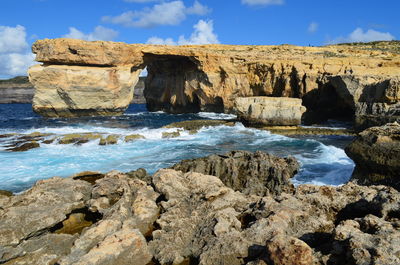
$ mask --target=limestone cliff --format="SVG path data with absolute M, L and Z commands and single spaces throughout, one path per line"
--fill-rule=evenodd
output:
M 29 82 L 28 78 L 23 76 L 19 76 L 11 79 L 5 80 L 0 80 L 0 104 L 9 103 L 31 103 L 34 95 L 34 90 L 33 86 Z
M 194 46 L 166 46 L 117 43 L 109 42 L 90 42 L 68 39 L 38 40 L 33 46 L 37 61 L 45 63 L 41 66 L 34 66 L 30 71 L 30 77 L 37 90 L 34 101 L 34 109 L 45 115 L 63 115 L 67 112 L 72 115 L 95 114 L 98 108 L 103 115 L 107 109 L 111 113 L 123 111 L 126 106 L 125 98 L 128 90 L 132 88 L 141 69 L 147 66 L 148 76 L 146 80 L 145 97 L 150 110 L 163 110 L 171 112 L 190 112 L 203 111 L 232 112 L 235 97 L 262 96 L 289 97 L 302 98 L 307 110 L 305 118 L 313 121 L 321 119 L 355 115 L 359 123 L 381 122 L 384 117 L 391 116 L 394 120 L 400 116 L 399 106 L 400 94 L 400 42 L 383 42 L 358 45 L 342 45 L 319 47 L 302 47 L 289 45 L 269 46 L 200 45 Z M 76 94 L 89 98 L 81 101 L 69 100 Z M 102 82 L 91 77 L 97 73 Z M 55 76 L 49 76 L 49 71 L 60 73 Z M 116 73 L 111 79 L 110 72 Z M 68 82 L 72 78 L 74 82 Z

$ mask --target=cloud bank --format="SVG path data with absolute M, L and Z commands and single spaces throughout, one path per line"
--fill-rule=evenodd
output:
M 188 15 L 205 15 L 212 11 L 211 9 L 196 0 L 192 6 L 188 7 L 185 6 L 184 2 L 179 0 L 180 1 L 165 2 L 155 5 L 151 8 L 145 8 L 139 11 L 128 11 L 121 14 L 117 16 L 106 16 L 102 17 L 102 21 L 109 23 L 122 25 L 128 27 L 149 28 L 161 25 L 177 25 L 184 21 Z
M 35 56 L 30 52 L 28 43 L 26 40 L 26 32 L 24 26 L 18 25 L 14 27 L 4 26 L 0 26 L 0 77 L 5 78 L 13 76 L 22 75 L 26 75 L 29 67 L 34 64 L 34 60 Z
M 336 38 L 333 40 L 328 41 L 328 44 L 345 43 L 350 42 L 348 43 L 355 42 L 362 42 L 381 41 L 388 41 L 396 39 L 393 35 L 388 32 L 381 32 L 371 29 L 367 29 L 369 30 L 365 31 L 361 28 L 357 28 L 347 36 L 345 37 L 340 37 Z
M 190 37 L 187 39 L 185 36 L 181 35 L 177 41 L 173 40 L 172 38 L 168 38 L 164 39 L 157 37 L 151 37 L 147 42 L 148 44 L 169 45 L 187 45 L 210 44 L 215 44 L 219 43 L 218 37 L 214 30 L 213 20 L 205 21 L 199 19 L 198 23 L 193 26 L 194 30 Z
M 64 38 L 68 38 L 79 39 L 89 41 L 103 40 L 104 41 L 111 41 L 115 39 L 118 35 L 118 32 L 112 29 L 107 28 L 102 26 L 97 26 L 94 30 L 93 32 L 86 34 L 79 30 L 74 27 L 70 27 L 69 29 L 69 33 L 65 35 L 63 35 Z

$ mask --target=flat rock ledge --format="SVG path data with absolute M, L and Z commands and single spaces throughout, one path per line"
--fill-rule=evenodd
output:
M 345 150 L 348 156 L 355 162 L 356 166 L 352 177 L 357 180 L 360 184 L 368 185 L 375 184 L 381 184 L 393 186 L 398 190 L 400 190 L 400 125 L 397 123 L 390 123 L 380 127 L 372 127 L 360 133 L 359 135 Z
M 300 185 L 291 193 L 282 192 L 278 195 L 259 196 L 254 194 L 246 194 L 226 186 L 220 178 L 195 172 L 184 172 L 163 168 L 150 177 L 143 169 L 125 174 L 115 171 L 105 174 L 93 172 L 85 172 L 69 178 L 53 178 L 37 182 L 32 188 L 18 195 L 0 195 L 0 264 L 61 265 L 71 264 L 94 265 L 182 264 L 227 265 L 252 264 L 377 264 L 394 265 L 400 263 L 400 193 L 394 189 L 386 186 L 360 186 L 354 183 L 348 183 L 340 187 Z

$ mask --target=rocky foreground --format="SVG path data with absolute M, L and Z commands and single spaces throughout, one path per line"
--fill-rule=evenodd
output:
M 216 176 L 192 172 L 185 173 L 171 169 L 162 169 L 150 177 L 144 170 L 122 173 L 114 171 L 106 174 L 86 172 L 64 179 L 57 177 L 37 182 L 32 188 L 19 195 L 0 193 L 0 264 L 80 264 L 84 265 L 141 264 L 300 264 L 400 264 L 400 193 L 394 189 L 386 186 L 360 186 L 354 183 L 349 183 L 340 187 L 301 185 L 295 189 L 289 181 L 298 168 L 297 162 L 292 158 L 281 159 L 264 153 L 232 152 L 224 155 L 184 161 L 173 167 L 177 169 L 187 171 L 203 171 Z M 263 185 L 266 178 L 270 185 Z
M 215 112 L 235 112 L 234 102 L 236 98 L 258 96 L 300 98 L 307 110 L 303 118 L 309 122 L 317 122 L 330 118 L 355 118 L 356 126 L 362 128 L 399 120 L 400 86 L 400 42 L 379 42 L 356 45 L 340 45 L 320 47 L 301 47 L 289 45 L 269 46 L 200 45 L 192 46 L 168 46 L 131 44 L 108 42 L 91 42 L 69 39 L 48 39 L 35 42 L 32 49 L 36 56 L 36 60 L 44 64 L 30 67 L 29 76 L 36 89 L 33 105 L 35 111 L 44 116 L 59 117 L 94 115 L 110 115 L 121 114 L 132 100 L 134 86 L 142 69 L 147 67 L 148 73 L 144 93 L 149 111 L 160 110 L 174 113 L 208 111 Z M 291 124 L 298 117 L 287 117 Z M 305 111 L 299 110 L 300 115 Z

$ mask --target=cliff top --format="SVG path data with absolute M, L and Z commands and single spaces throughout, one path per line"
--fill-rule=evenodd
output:
M 308 47 L 289 45 L 288 44 L 280 45 L 253 46 L 247 45 L 227 45 L 219 44 L 197 45 L 174 46 L 158 45 L 134 44 L 128 44 L 120 42 L 113 42 L 95 41 L 91 42 L 73 39 L 49 39 L 39 40 L 34 43 L 32 49 L 36 56 L 36 61 L 55 64 L 96 65 L 110 66 L 121 65 L 140 65 L 143 61 L 144 56 L 158 55 L 171 56 L 188 56 L 200 61 L 210 60 L 214 57 L 223 58 L 228 58 L 234 60 L 245 60 L 248 62 L 254 61 L 254 62 L 270 60 L 297 60 L 305 62 L 312 62 L 316 60 L 322 60 L 327 61 L 340 59 L 339 60 L 351 61 L 356 64 L 356 60 L 378 60 L 383 62 L 379 67 L 386 66 L 393 66 L 400 67 L 400 41 L 395 41 L 387 42 L 357 43 L 322 46 L 320 47 Z

